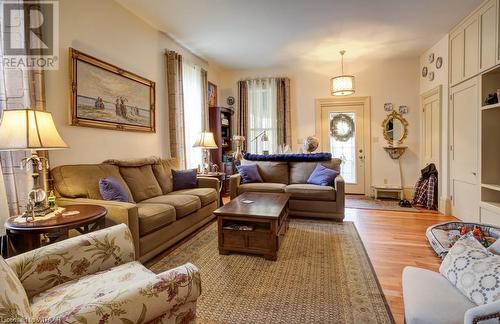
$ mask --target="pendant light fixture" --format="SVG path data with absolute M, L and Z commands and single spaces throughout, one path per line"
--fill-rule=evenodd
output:
M 334 96 L 345 96 L 349 95 L 354 94 L 355 90 L 354 89 L 354 76 L 350 75 L 344 75 L 343 64 L 343 57 L 346 51 L 344 50 L 340 50 L 341 57 L 342 75 L 332 78 L 331 79 L 331 94 Z

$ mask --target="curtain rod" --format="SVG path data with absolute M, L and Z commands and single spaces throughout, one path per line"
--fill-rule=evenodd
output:
M 283 76 L 276 77 L 272 76 L 274 77 L 264 77 L 248 78 L 241 79 L 238 81 L 245 81 L 260 80 L 277 79 L 289 79 L 289 77 Z

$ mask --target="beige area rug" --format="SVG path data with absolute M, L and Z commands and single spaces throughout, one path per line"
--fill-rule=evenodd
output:
M 387 199 L 378 199 L 376 200 L 372 197 L 367 196 L 363 195 L 345 195 L 345 207 L 348 208 L 369 209 L 382 210 L 398 211 L 409 212 L 421 212 L 421 210 L 412 207 L 408 208 L 402 207 L 399 206 L 399 200 Z
M 201 272 L 202 284 L 202 294 L 197 302 L 197 323 L 387 323 L 394 323 L 393 319 L 369 259 L 355 227 L 352 222 L 337 223 L 331 221 L 292 219 L 289 228 L 281 245 L 277 261 L 269 261 L 257 256 L 233 254 L 229 255 L 219 255 L 217 244 L 217 226 L 213 223 L 150 268 L 155 272 L 160 272 L 188 262 L 195 264 Z

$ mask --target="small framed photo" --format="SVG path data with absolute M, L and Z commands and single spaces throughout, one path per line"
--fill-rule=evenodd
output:
M 430 72 L 428 75 L 428 79 L 429 81 L 433 81 L 434 79 L 434 72 Z
M 389 112 L 392 111 L 393 111 L 393 104 L 391 103 L 384 103 L 384 110 Z
M 408 112 L 408 106 L 404 105 L 400 105 L 402 106 L 399 106 L 399 113 L 402 114 L 407 114 Z

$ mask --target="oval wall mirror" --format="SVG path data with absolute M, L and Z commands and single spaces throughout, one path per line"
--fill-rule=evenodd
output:
M 404 117 L 400 114 L 394 111 L 388 115 L 384 120 L 382 124 L 383 131 L 384 137 L 387 141 L 389 145 L 402 144 L 406 138 L 408 134 L 408 123 Z

